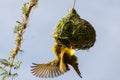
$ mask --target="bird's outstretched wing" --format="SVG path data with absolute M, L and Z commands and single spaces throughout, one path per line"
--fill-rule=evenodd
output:
M 59 62 L 56 62 L 56 60 L 53 61 L 45 64 L 37 64 L 33 63 L 34 66 L 31 66 L 32 69 L 31 70 L 34 76 L 35 75 L 37 77 L 44 78 L 48 78 L 57 77 L 63 74 L 67 71 L 69 70 L 69 69 L 64 72 L 61 72 L 59 68 Z

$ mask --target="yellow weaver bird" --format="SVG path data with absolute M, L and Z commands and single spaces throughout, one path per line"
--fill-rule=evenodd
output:
M 52 49 L 53 51 L 56 55 L 56 59 L 48 63 L 44 64 L 37 64 L 33 63 L 34 66 L 30 66 L 33 68 L 31 70 L 34 76 L 35 75 L 36 77 L 45 78 L 50 78 L 59 76 L 70 70 L 69 67 L 70 64 L 81 78 L 82 78 L 80 71 L 78 67 L 78 60 L 76 56 L 74 55 L 75 51 L 71 48 L 67 48 L 62 46 L 63 45 L 55 44 Z

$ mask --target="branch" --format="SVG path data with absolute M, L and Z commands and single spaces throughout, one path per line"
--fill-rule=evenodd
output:
M 22 51 L 20 48 L 21 48 L 22 41 L 23 39 L 23 35 L 27 27 L 29 16 L 31 11 L 33 7 L 37 4 L 38 0 L 30 0 L 29 3 L 24 3 L 23 7 L 22 8 L 23 17 L 22 22 L 18 21 L 15 21 L 19 24 L 16 26 L 15 27 L 14 33 L 16 34 L 15 45 L 15 47 L 10 51 L 10 55 L 8 59 L 9 60 L 4 59 L 0 59 L 0 70 L 4 71 L 1 73 L 0 72 L 0 76 L 3 76 L 2 80 L 3 78 L 5 80 L 7 78 L 5 77 L 10 77 L 11 76 L 13 80 L 14 75 L 15 76 L 17 76 L 17 73 L 11 74 L 11 71 L 14 66 L 14 69 L 18 69 L 20 66 L 21 63 L 23 63 L 19 61 L 15 62 L 15 58 L 18 53 Z M 7 71 L 8 69 L 9 67 L 9 71 Z
M 16 56 L 20 50 L 21 44 L 23 37 L 22 37 L 26 28 L 27 28 L 28 21 L 31 10 L 36 4 L 38 1 L 39 0 L 32 0 L 28 3 L 25 3 L 23 7 L 23 19 L 22 23 L 19 24 L 21 24 L 20 28 L 17 33 L 17 36 L 15 42 L 16 40 L 16 46 L 12 49 L 9 59 L 13 65 L 14 60 Z M 12 67 L 13 66 L 9 67 L 12 68 Z M 11 73 L 11 68 L 10 71 Z M 24 10 L 25 10 L 25 11 L 24 12 Z

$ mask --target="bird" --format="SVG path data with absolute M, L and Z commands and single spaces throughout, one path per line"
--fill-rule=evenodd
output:
M 32 74 L 37 77 L 42 78 L 52 78 L 57 77 L 65 73 L 70 70 L 69 65 L 71 65 L 79 76 L 81 77 L 79 78 L 82 78 L 81 73 L 78 67 L 78 60 L 77 56 L 74 55 L 75 51 L 75 50 L 71 48 L 65 47 L 59 44 L 54 44 L 54 46 L 52 48 L 53 52 L 55 53 L 56 57 L 53 61 L 47 63 L 39 64 L 33 63 L 33 66 L 31 66 L 32 69 L 31 70 Z

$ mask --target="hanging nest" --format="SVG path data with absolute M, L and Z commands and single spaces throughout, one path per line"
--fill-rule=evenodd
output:
M 79 18 L 81 17 L 79 16 L 74 8 L 72 8 L 69 12 L 69 14 L 65 17 L 61 19 L 55 28 L 54 32 L 53 33 L 53 37 L 56 43 L 60 44 L 66 47 L 73 47 L 71 48 L 76 49 L 78 50 L 83 49 L 83 50 L 88 49 L 93 46 L 96 40 L 96 33 L 94 29 L 91 24 L 87 21 L 83 19 Z

